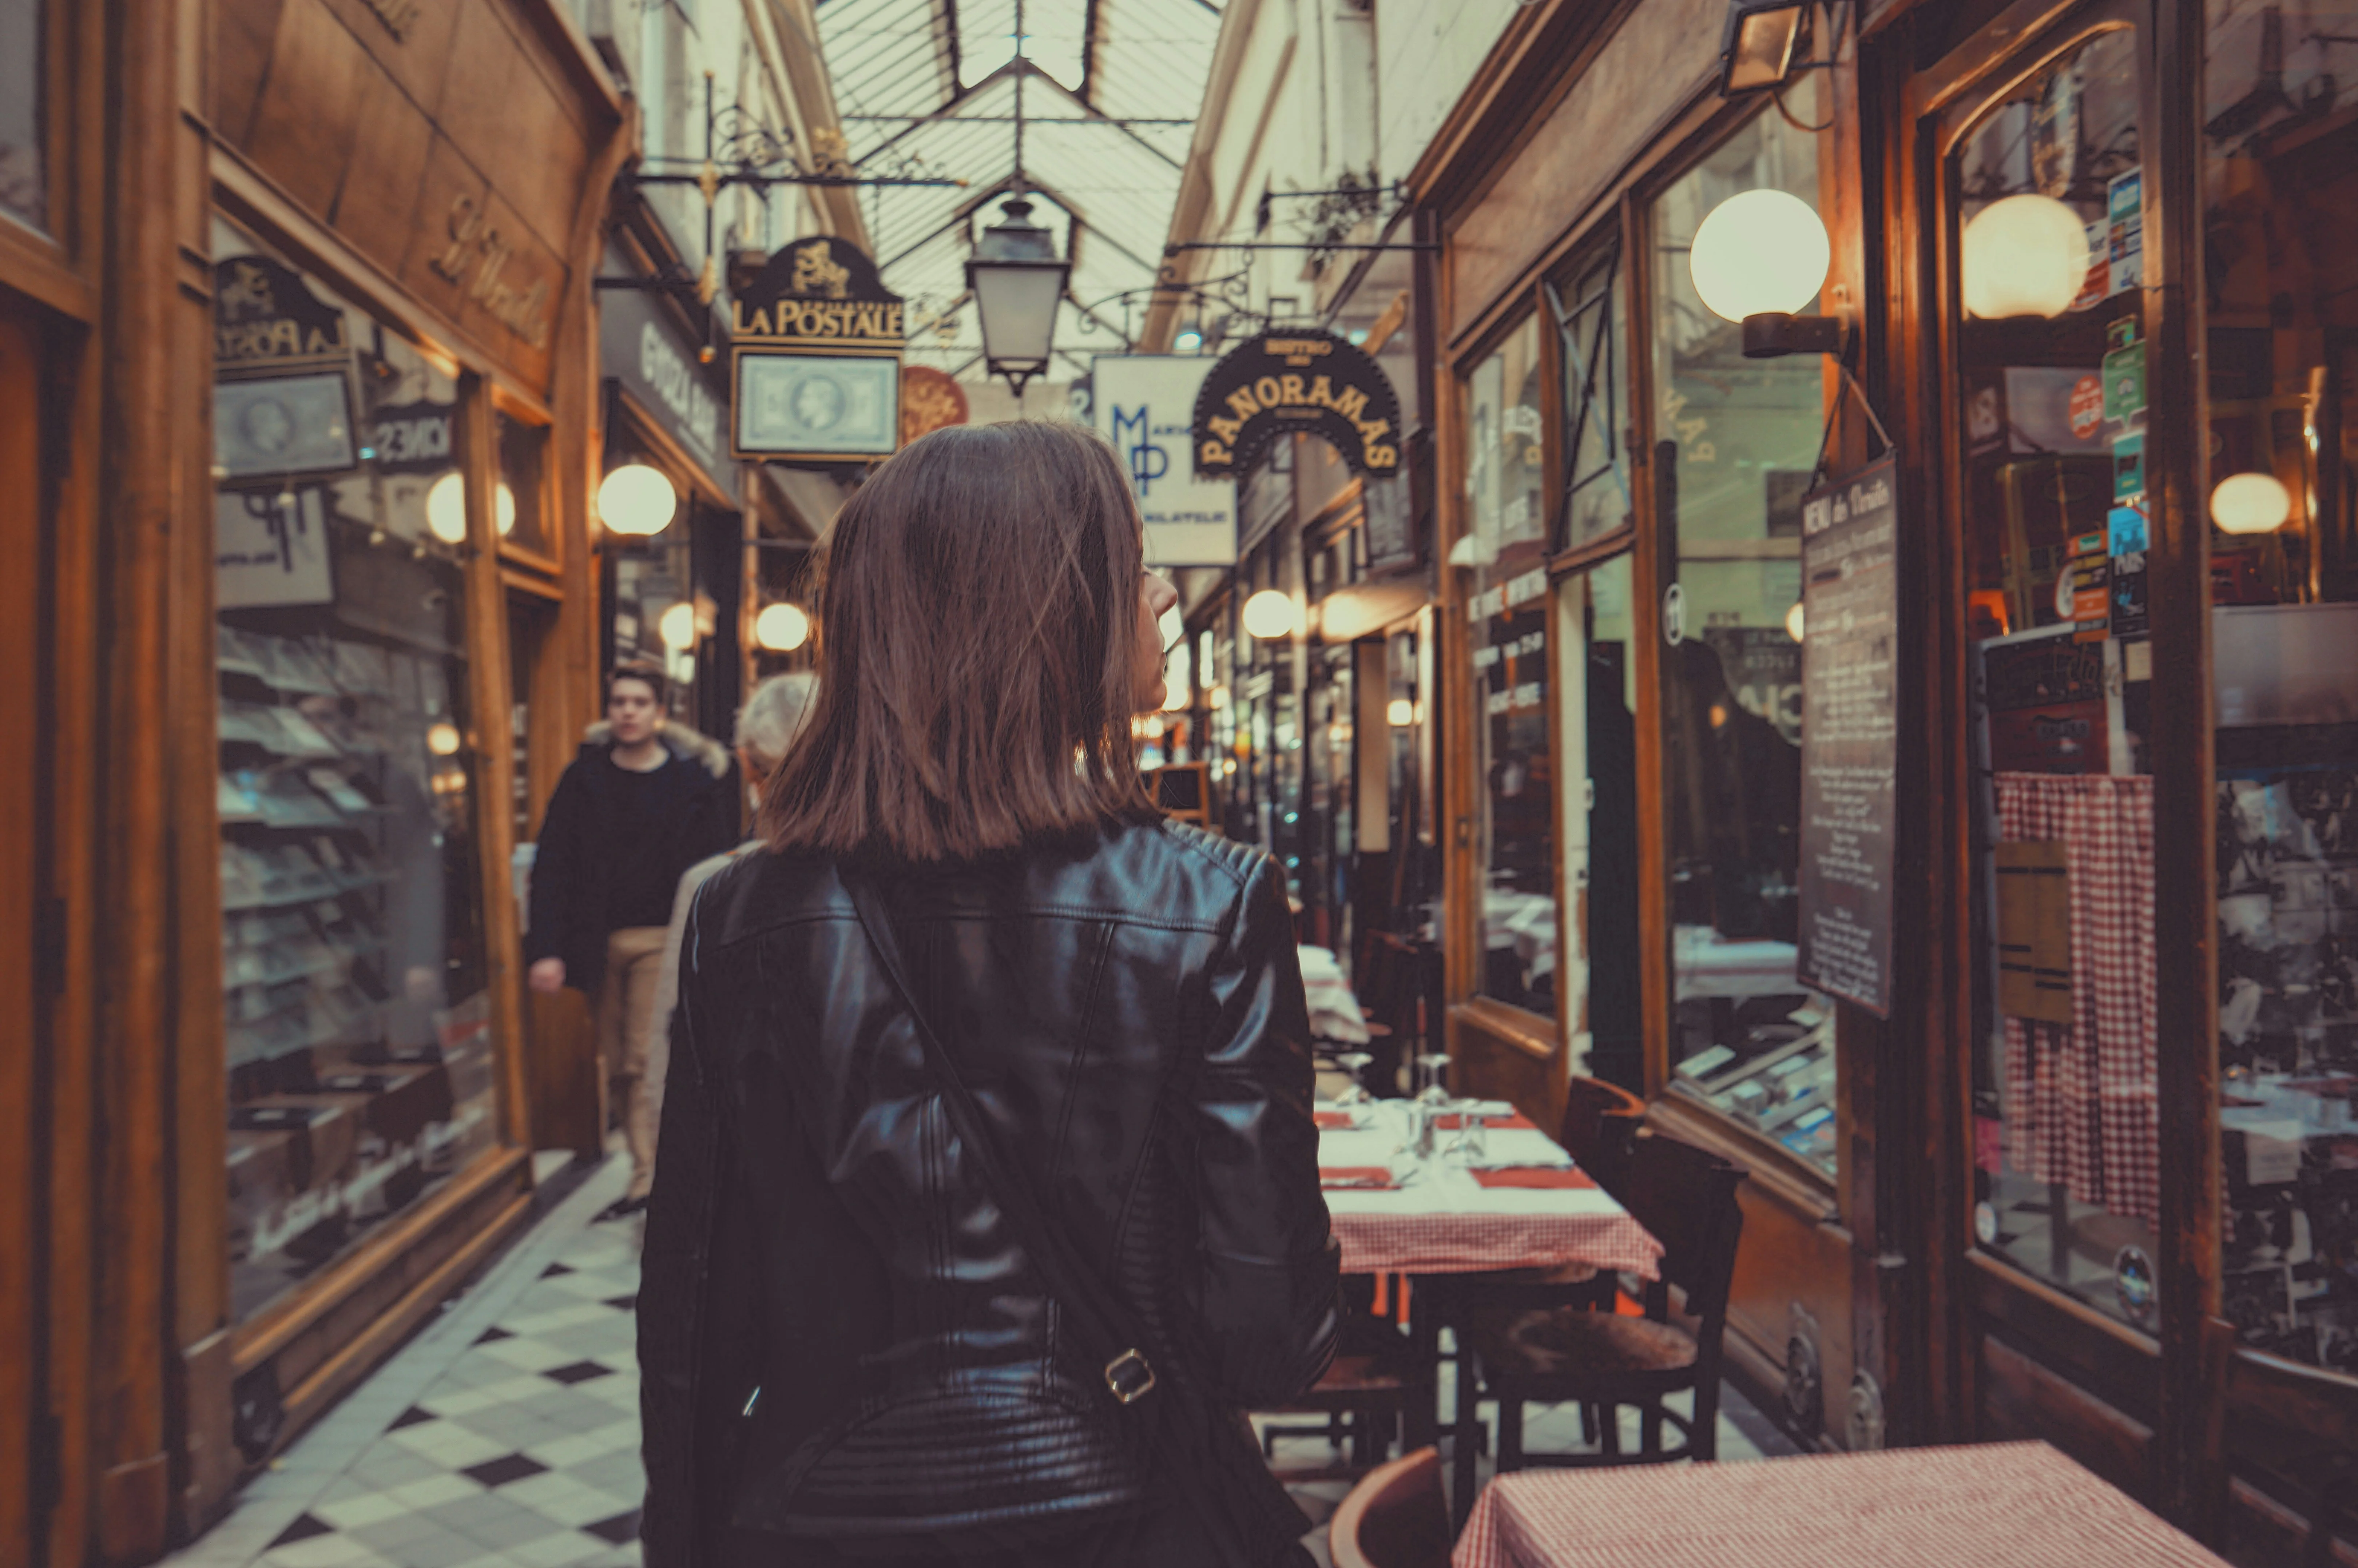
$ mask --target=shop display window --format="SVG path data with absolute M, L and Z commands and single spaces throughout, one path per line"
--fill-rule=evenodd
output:
M 1477 777 L 1475 862 L 1483 879 L 1479 936 L 1483 952 L 1480 994 L 1552 1019 L 1556 1014 L 1557 910 L 1548 674 L 1545 461 L 1541 392 L 1540 322 L 1534 318 L 1521 323 L 1466 376 L 1462 388 L 1468 457 L 1465 482 L 1468 532 L 1455 547 L 1453 563 L 1473 568 L 1468 615 Z
M 1628 369 L 1622 342 L 1625 311 L 1620 239 L 1616 231 L 1584 247 L 1562 276 L 1542 286 L 1560 344 L 1565 497 L 1559 548 L 1583 546 L 1628 525 L 1634 514 L 1624 437 L 1628 420 Z
M 1830 384 L 1821 358 L 1746 359 L 1739 327 L 1704 307 L 1688 261 L 1696 229 L 1721 202 L 1742 192 L 1774 189 L 1819 205 L 1819 138 L 1797 126 L 1820 120 L 1813 83 L 1786 94 L 1787 114 L 1760 114 L 1651 204 L 1654 463 L 1663 561 L 1661 711 L 1672 982 L 1671 1085 L 1831 1174 L 1835 1166 L 1833 1005 L 1796 980 L 1802 672 L 1795 611 L 1801 598 L 1801 509 L 1823 433 Z
M 0 211 L 37 229 L 47 227 L 49 220 L 46 117 L 49 102 L 45 81 L 47 3 L 43 0 L 0 0 Z
M 2153 789 L 2144 739 L 2152 659 L 2146 597 L 2144 209 L 2136 34 L 2123 27 L 2090 36 L 1985 106 L 1952 157 L 1946 178 L 1958 265 L 1963 542 L 1972 758 L 1974 1231 L 1980 1245 L 2101 1311 L 2150 1331 L 2157 1322 L 2158 1162 L 2155 999 Z
M 2358 1083 L 2358 530 L 2345 402 L 2358 384 L 2358 0 L 2322 0 L 2299 8 L 2212 0 L 2208 8 L 2203 148 L 2216 770 L 2220 1108 L 2223 1185 L 2222 1310 L 2250 1347 L 2358 1374 L 2358 1133 L 2351 1110 Z
M 496 1142 L 496 1100 L 477 830 L 480 791 L 470 732 L 458 385 L 407 342 L 224 222 L 216 222 L 215 624 L 232 1285 L 235 1316 L 252 1317 Z

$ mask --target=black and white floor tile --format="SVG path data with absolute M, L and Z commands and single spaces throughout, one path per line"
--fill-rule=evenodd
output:
M 639 1568 L 638 1512 L 645 1484 L 639 1454 L 634 1308 L 639 1272 L 639 1222 L 597 1225 L 590 1217 L 622 1191 L 627 1166 L 618 1156 L 565 1197 L 437 1320 L 240 1494 L 229 1517 L 167 1563 L 185 1568 Z M 1724 1460 L 1792 1450 L 1731 1388 L 1719 1420 Z M 1531 1412 L 1526 1438 L 1535 1451 L 1578 1445 L 1576 1408 Z M 1347 1481 L 1297 1485 L 1293 1493 L 1318 1527 L 1308 1542 L 1323 1564 L 1325 1521 L 1348 1490 Z M 1315 1465 L 1330 1458 L 1318 1440 L 1289 1439 L 1281 1461 Z M 1636 1444 L 1635 1412 L 1625 1412 L 1626 1441 Z

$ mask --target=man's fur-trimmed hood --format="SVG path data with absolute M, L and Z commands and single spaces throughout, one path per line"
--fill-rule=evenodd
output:
M 717 780 L 727 775 L 732 761 L 729 749 L 688 726 L 668 719 L 658 732 L 658 738 L 675 757 L 697 761 Z M 610 747 L 612 743 L 611 724 L 601 719 L 589 726 L 584 734 L 584 746 Z

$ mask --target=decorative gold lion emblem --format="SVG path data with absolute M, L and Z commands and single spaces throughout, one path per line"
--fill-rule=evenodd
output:
M 827 243 L 820 238 L 795 248 L 791 288 L 797 295 L 821 295 L 833 298 L 846 298 L 850 276 L 849 268 L 833 261 Z
M 220 288 L 219 304 L 222 310 L 233 315 L 272 315 L 277 310 L 270 280 L 260 267 L 251 263 L 237 261 L 232 266 L 233 279 Z

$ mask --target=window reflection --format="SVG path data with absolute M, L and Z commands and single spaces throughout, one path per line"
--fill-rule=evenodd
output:
M 2343 405 L 2358 379 L 2358 255 L 2348 241 L 2358 214 L 2358 169 L 2346 127 L 2358 65 L 2358 0 L 2322 0 L 2299 8 L 2210 0 L 2203 119 L 2213 654 L 2216 713 L 2219 1040 L 2223 1184 L 2222 1307 L 2245 1344 L 2282 1356 L 2358 1372 L 2358 1133 L 2350 1115 L 2358 1065 L 2358 535 Z
M 2143 202 L 2136 36 L 2120 29 L 2098 34 L 2018 86 L 1987 112 L 1956 153 L 1951 175 L 1963 260 L 1960 278 L 1966 622 L 1973 687 L 1976 1233 L 1981 1244 L 2102 1311 L 2149 1329 L 2155 1321 L 2158 1193 L 2154 1001 L 2152 780 L 2143 741 L 2151 660 L 2145 593 Z M 2046 277 L 2025 235 L 2043 224 L 2068 237 L 2085 271 Z
M 1557 929 L 1552 759 L 1549 747 L 1548 607 L 1539 321 L 1527 319 L 1467 376 L 1464 388 L 1468 451 L 1466 482 L 1469 532 L 1455 548 L 1455 562 L 1474 568 L 1475 590 L 1468 611 L 1474 681 L 1473 715 L 1478 776 L 1476 862 L 1483 876 L 1481 993 L 1550 1018 L 1557 1011 Z
M 1809 487 L 1824 425 L 1824 369 L 1814 356 L 1751 361 L 1741 354 L 1741 329 L 1708 310 L 1695 292 L 1688 259 L 1695 230 L 1720 201 L 1743 191 L 1773 188 L 1817 203 L 1817 142 L 1774 112 L 1759 116 L 1662 195 L 1653 206 L 1656 468 L 1672 586 L 1663 606 L 1662 702 L 1673 982 L 1672 1085 L 1831 1173 L 1834 1164 L 1833 1007 L 1796 980 L 1801 658 L 1787 618 L 1801 595 L 1801 498 Z M 1813 121 L 1814 85 L 1788 95 L 1793 120 Z
M 216 627 L 232 1283 L 236 1316 L 245 1318 L 326 1265 L 495 1141 L 495 1108 L 468 703 L 457 384 L 397 337 L 225 223 L 216 223 Z

